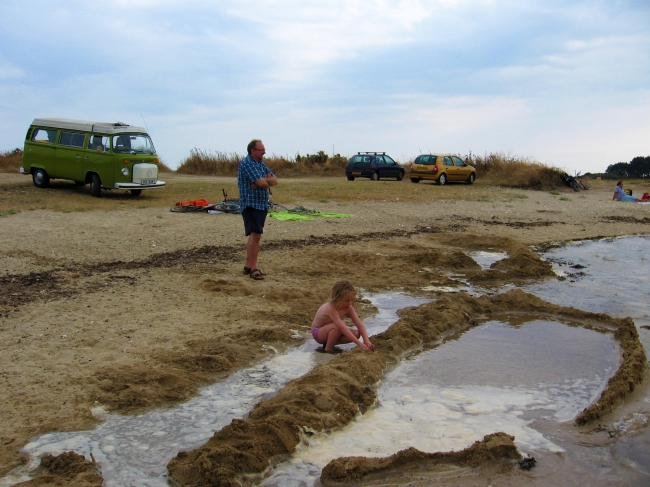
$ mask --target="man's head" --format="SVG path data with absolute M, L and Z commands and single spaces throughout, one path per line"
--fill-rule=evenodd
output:
M 248 144 L 247 148 L 248 154 L 257 162 L 261 161 L 265 153 L 265 149 L 264 145 L 260 139 L 254 139 Z

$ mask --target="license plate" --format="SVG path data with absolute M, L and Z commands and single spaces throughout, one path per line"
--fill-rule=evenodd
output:
M 353 175 L 359 175 L 362 173 L 360 172 L 352 172 Z
M 156 183 L 156 179 L 142 179 L 141 182 L 142 185 L 147 184 L 154 184 Z

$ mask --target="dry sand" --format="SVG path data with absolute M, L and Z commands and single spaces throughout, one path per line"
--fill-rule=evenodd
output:
M 261 249 L 261 268 L 269 274 L 265 281 L 254 281 L 242 273 L 244 250 L 243 226 L 238 215 L 174 214 L 167 207 L 63 213 L 37 209 L 0 218 L 0 280 L 3 292 L 0 301 L 0 408 L 0 476 L 26 461 L 19 450 L 32 436 L 49 431 L 85 429 L 98 423 L 97 406 L 127 414 L 182 401 L 194 395 L 198 388 L 267 355 L 269 345 L 280 348 L 296 345 L 295 332 L 307 332 L 314 312 L 327 297 L 335 279 L 346 278 L 365 291 L 405 290 L 416 294 L 429 285 L 453 285 L 444 272 L 451 269 L 487 286 L 551 276 L 550 270 L 527 246 L 568 240 L 650 233 L 650 205 L 611 202 L 611 188 L 577 193 L 567 191 L 568 199 L 544 192 L 492 188 L 492 201 L 443 201 L 425 205 L 392 201 L 342 205 L 304 201 L 297 204 L 326 211 L 352 213 L 353 218 L 290 222 L 269 219 Z M 348 418 L 374 401 L 371 386 L 391 354 L 390 340 L 373 356 L 356 353 L 368 369 L 366 382 L 352 383 L 342 392 L 337 389 L 341 404 L 322 399 L 315 425 L 332 410 Z M 493 271 L 482 271 L 463 251 L 488 249 L 507 250 L 510 258 Z M 70 474 L 59 485 L 90 485 L 87 465 L 78 479 Z M 292 439 L 296 431 L 281 418 L 276 420 Z M 255 413 L 266 418 L 273 407 L 261 404 Z M 471 315 L 456 318 L 466 325 Z M 228 428 L 252 428 L 234 423 Z M 294 441 L 283 443 L 289 452 Z M 490 307 L 476 308 L 478 315 Z M 191 480 L 185 485 L 202 485 Z

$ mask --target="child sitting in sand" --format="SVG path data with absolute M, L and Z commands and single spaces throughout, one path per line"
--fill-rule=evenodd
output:
M 374 350 L 374 346 L 369 340 L 365 326 L 356 313 L 352 305 L 357 291 L 348 280 L 341 280 L 334 284 L 330 300 L 319 308 L 311 325 L 312 336 L 317 342 L 323 344 L 323 348 L 317 350 L 329 353 L 340 353 L 342 350 L 334 345 L 353 342 L 363 349 Z M 346 315 L 350 317 L 357 329 L 349 328 L 343 320 Z M 363 342 L 359 341 L 359 337 L 363 337 Z

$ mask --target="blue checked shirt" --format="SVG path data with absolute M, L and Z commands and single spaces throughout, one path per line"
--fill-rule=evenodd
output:
M 273 174 L 263 161 L 257 162 L 249 155 L 239 164 L 238 175 L 238 186 L 240 198 L 240 206 L 243 211 L 246 207 L 250 207 L 261 210 L 268 210 L 269 189 L 252 189 L 250 184 L 261 178 L 265 178 L 268 173 Z

